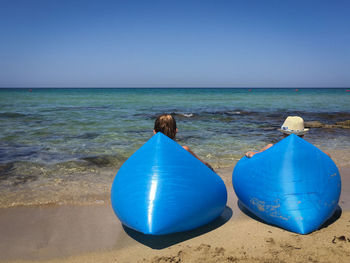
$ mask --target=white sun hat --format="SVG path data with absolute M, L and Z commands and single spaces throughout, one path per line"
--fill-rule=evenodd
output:
M 284 122 L 281 127 L 281 129 L 277 129 L 283 133 L 287 134 L 291 134 L 302 135 L 306 134 L 309 130 L 308 128 L 304 128 L 304 119 L 298 116 L 288 116 Z

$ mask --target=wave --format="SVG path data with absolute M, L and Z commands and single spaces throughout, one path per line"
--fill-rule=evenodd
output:
M 178 113 L 176 114 L 176 112 L 174 115 L 184 116 L 182 117 L 190 118 L 194 116 L 194 114 L 192 113 Z
M 81 111 L 89 110 L 87 111 L 94 110 L 101 110 L 112 109 L 113 107 L 114 106 L 105 105 L 103 106 L 64 106 L 52 108 L 45 108 L 41 109 L 41 112 L 51 112 L 68 111 L 76 111 L 83 110 Z
M 239 115 L 243 113 L 240 111 L 229 111 L 225 113 L 228 113 L 226 114 Z

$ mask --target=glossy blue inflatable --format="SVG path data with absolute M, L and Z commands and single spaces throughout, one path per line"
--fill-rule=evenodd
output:
M 337 208 L 341 190 L 341 180 L 338 169 L 333 161 L 327 155 L 311 144 L 296 135 L 292 134 L 264 152 L 255 155 L 251 158 L 243 157 L 234 168 L 232 180 L 234 189 L 241 204 L 247 209 L 265 222 L 281 227 L 290 231 L 302 234 L 307 234 L 318 229 L 325 221 L 331 217 Z
M 226 187 L 220 177 L 176 142 L 159 132 L 155 135 L 130 157 L 122 166 L 115 177 L 111 192 L 111 202 L 115 213 L 122 223 L 130 228 L 146 234 L 160 235 L 184 231 L 196 228 L 212 221 L 222 213 L 226 205 L 227 197 Z

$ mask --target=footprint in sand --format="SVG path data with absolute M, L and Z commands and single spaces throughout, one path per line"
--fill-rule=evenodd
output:
M 271 244 L 274 245 L 275 243 L 274 239 L 272 238 L 266 238 L 265 240 L 266 242 Z
M 347 238 L 343 235 L 338 237 L 336 236 L 334 236 L 332 242 L 333 243 L 335 244 L 339 242 L 350 242 L 350 238 Z

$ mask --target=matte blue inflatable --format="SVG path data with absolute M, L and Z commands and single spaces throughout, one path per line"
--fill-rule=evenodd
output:
M 234 168 L 232 180 L 234 189 L 239 200 L 244 207 L 267 223 L 275 225 L 296 233 L 307 234 L 319 228 L 325 221 L 331 217 L 337 208 L 341 190 L 341 180 L 338 169 L 333 161 L 327 155 L 311 144 L 296 135 L 292 134 L 264 152 L 255 155 L 251 158 L 243 157 Z
M 176 142 L 159 132 L 155 135 L 130 157 L 122 166 L 115 177 L 111 192 L 111 202 L 115 213 L 122 223 L 130 228 L 146 234 L 160 235 L 184 231 L 196 228 L 212 221 L 220 215 L 226 206 L 227 194 L 225 185 L 220 177 Z

